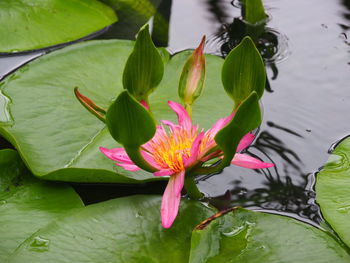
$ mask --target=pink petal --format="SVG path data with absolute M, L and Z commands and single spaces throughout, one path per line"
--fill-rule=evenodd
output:
M 164 138 L 162 137 L 166 136 L 166 132 L 163 126 L 159 125 L 157 125 L 156 128 L 156 132 L 154 136 L 151 140 L 146 143 L 142 145 L 142 148 L 150 153 L 154 152 L 153 151 L 153 146 L 152 148 L 153 143 L 160 139 L 158 138 Z
M 185 167 L 189 167 L 193 165 L 197 160 L 200 152 L 200 146 L 202 142 L 204 136 L 204 132 L 200 132 L 193 142 L 191 148 L 190 153 L 190 157 L 187 159 L 183 160 L 184 165 Z
M 176 113 L 178 117 L 178 124 L 186 129 L 191 129 L 192 125 L 192 122 L 190 117 L 186 110 L 182 107 L 182 105 L 172 101 L 168 101 L 168 104 L 172 110 Z
M 146 101 L 145 100 L 141 100 L 140 102 L 143 107 L 148 110 L 149 110 L 149 107 Z
M 173 123 L 173 122 L 166 120 L 161 120 L 161 124 L 162 123 L 167 126 L 172 130 L 170 131 L 175 131 L 176 129 L 180 128 L 180 126 Z
M 212 127 L 212 128 L 208 130 L 208 132 L 211 136 L 212 138 L 224 127 L 231 121 L 234 116 L 234 113 L 233 113 L 228 116 L 229 117 L 219 119 Z
M 167 176 L 175 174 L 173 173 L 175 172 L 171 169 L 164 169 L 160 170 L 156 172 L 153 173 L 154 176 Z
M 255 135 L 251 133 L 247 133 L 247 134 L 243 136 L 243 137 L 240 141 L 237 147 L 236 152 L 240 152 L 249 146 L 255 138 Z
M 133 163 L 125 151 L 124 148 L 118 148 L 108 149 L 103 147 L 99 147 L 100 151 L 110 159 L 114 161 L 116 161 L 124 163 L 133 164 Z
M 211 159 L 219 157 L 222 155 L 222 151 L 221 150 L 217 150 L 219 151 L 216 151 L 202 158 L 201 159 L 202 162 L 206 162 Z
M 161 207 L 161 214 L 162 226 L 165 228 L 170 228 L 173 223 L 178 213 L 179 205 L 180 205 L 181 193 L 182 187 L 183 189 L 184 181 L 185 171 L 181 171 L 180 173 L 172 175 L 170 178 L 164 193 L 163 195 Z
M 253 169 L 257 169 L 273 167 L 275 165 L 271 163 L 265 163 L 255 158 L 245 154 L 242 154 L 236 153 L 232 161 L 230 162 L 233 164 L 241 167 Z
M 153 167 L 157 169 L 160 169 L 160 167 L 156 162 L 154 159 L 153 155 L 150 153 L 146 151 L 141 150 L 141 154 L 147 163 L 151 165 Z
M 132 164 L 120 163 L 115 163 L 116 165 L 121 167 L 125 169 L 125 170 L 132 171 L 137 171 L 142 170 L 137 166 Z

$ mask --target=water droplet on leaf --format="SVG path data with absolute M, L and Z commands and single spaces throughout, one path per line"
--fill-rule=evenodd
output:
M 33 251 L 42 252 L 47 251 L 49 250 L 49 246 L 50 242 L 48 239 L 45 239 L 39 236 L 36 236 L 31 242 L 29 246 L 29 249 Z
M 341 207 L 337 209 L 336 210 L 336 211 L 341 213 L 345 214 L 350 212 L 350 205 L 348 206 Z

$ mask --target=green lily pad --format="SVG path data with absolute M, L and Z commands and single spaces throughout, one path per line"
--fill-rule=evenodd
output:
M 90 98 L 97 104 L 107 109 L 116 97 L 122 90 L 122 78 L 124 66 L 135 42 L 122 40 L 106 40 L 80 43 L 48 54 L 24 66 L 6 78 L 0 85 L 0 102 L 0 112 L 5 112 L 0 117 L 0 133 L 16 147 L 27 165 L 34 175 L 44 179 L 53 180 L 81 182 L 104 182 L 133 183 L 163 179 L 146 172 L 129 172 L 117 166 L 99 151 L 98 146 L 110 148 L 120 147 L 111 137 L 104 123 L 88 112 L 77 100 L 74 95 L 74 87 L 78 87 L 82 94 Z M 207 79 L 202 95 L 196 102 L 193 108 L 194 122 L 205 128 L 211 127 L 216 120 L 230 114 L 233 104 L 223 89 L 220 78 L 223 60 L 217 56 L 207 55 Z M 181 52 L 170 59 L 165 66 L 164 78 L 157 89 L 150 97 L 150 104 L 157 120 L 166 119 L 176 122 L 176 116 L 167 105 L 168 100 L 179 101 L 177 89 L 182 69 L 190 53 L 186 52 Z
M 350 138 L 347 138 L 336 147 L 329 160 L 322 170 L 317 174 L 316 189 L 316 202 L 320 205 L 323 216 L 343 241 L 350 247 Z
M 162 228 L 159 214 L 161 198 L 157 196 L 133 196 L 113 200 L 85 207 L 55 221 L 40 230 L 22 244 L 12 256 L 10 262 L 34 262 L 38 263 L 43 262 L 79 263 L 92 262 L 96 263 L 115 262 L 126 262 L 131 263 L 135 262 L 156 263 L 160 262 L 171 263 L 188 262 L 192 229 L 205 218 L 211 215 L 213 211 L 200 203 L 195 201 L 183 200 L 178 216 L 170 230 Z
M 350 262 L 350 257 L 346 250 L 330 235 L 322 230 L 291 218 L 270 214 L 255 212 L 239 208 L 216 219 L 214 218 L 210 221 L 200 225 L 193 231 L 191 248 L 190 263 L 227 263 L 231 262 L 248 263 L 296 263 L 307 262 L 309 263 Z
M 77 40 L 104 28 L 117 21 L 117 17 L 112 9 L 99 1 L 93 0 L 74 0 L 70 1 L 62 0 L 2 0 L 0 3 L 0 37 L 0 53 L 14 52 L 32 50 L 60 44 Z
M 59 215 L 61 215 L 71 209 L 80 207 L 83 205 L 79 197 L 72 188 L 67 186 L 43 182 L 31 176 L 25 167 L 16 151 L 7 149 L 8 150 L 0 150 L 0 262 L 4 262 L 8 255 L 14 251 L 23 241 L 39 229 L 44 226 Z

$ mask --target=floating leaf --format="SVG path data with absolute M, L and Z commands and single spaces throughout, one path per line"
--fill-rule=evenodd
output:
M 322 170 L 317 174 L 316 189 L 316 202 L 320 205 L 323 216 L 326 220 L 336 232 L 341 239 L 350 247 L 350 161 L 350 138 L 347 138 L 338 145 L 333 152 L 329 160 Z
M 16 52 L 37 49 L 60 44 L 77 40 L 104 28 L 117 21 L 117 18 L 113 10 L 107 6 L 95 0 L 80 0 L 76 1 L 56 0 L 2 0 L 0 3 L 0 37 L 0 53 L 9 52 Z
M 140 29 L 136 41 L 133 51 L 127 61 L 123 74 L 123 86 L 139 101 L 143 100 L 148 101 L 148 96 L 162 80 L 164 69 L 163 59 L 153 43 L 149 33 L 149 26 L 146 25 Z
M 37 232 L 17 249 L 10 261 L 12 263 L 34 262 L 38 263 L 45 262 L 77 263 L 90 262 L 98 263 L 113 262 L 149 262 L 156 263 L 160 262 L 171 263 L 188 262 L 192 229 L 202 220 L 211 215 L 213 211 L 199 202 L 183 200 L 178 217 L 170 229 L 164 229 L 160 222 L 160 208 L 161 198 L 156 196 L 134 196 L 130 197 L 120 198 L 97 204 L 91 205 L 71 213 L 67 216 L 53 222 Z M 47 240 L 48 244 L 48 249 L 37 250 L 37 238 Z
M 332 262 L 343 263 L 350 261 L 350 256 L 342 246 L 328 233 L 322 230 L 291 218 L 270 214 L 260 213 L 238 208 L 218 218 L 214 217 L 197 227 L 192 236 L 191 246 L 190 263 L 225 263 L 229 262 L 252 263 L 299 263 L 303 262 L 318 263 L 327 263 Z
M 0 95 L 7 104 L 2 104 L 0 112 L 6 112 L 6 116 L 12 117 L 7 121 L 0 122 L 0 133 L 18 149 L 29 168 L 36 175 L 43 179 L 82 182 L 105 182 L 134 183 L 163 179 L 142 171 L 136 172 L 129 172 L 117 166 L 99 151 L 100 146 L 108 148 L 120 147 L 110 135 L 105 124 L 89 113 L 76 99 L 74 93 L 74 88 L 78 87 L 79 91 L 101 107 L 107 109 L 122 90 L 122 74 L 125 63 L 132 50 L 134 42 L 117 40 L 104 41 L 90 41 L 70 46 L 41 57 L 26 65 L 7 77 L 0 85 Z M 193 108 L 193 121 L 205 129 L 210 128 L 218 119 L 229 115 L 232 108 L 232 102 L 223 90 L 220 79 L 220 70 L 222 66 L 223 60 L 217 56 L 206 55 L 207 76 L 206 80 L 207 86 Z M 149 98 L 153 113 L 156 120 L 165 120 L 176 121 L 176 116 L 167 104 L 167 100 L 178 101 L 178 81 L 180 77 L 182 68 L 191 52 L 186 51 L 177 54 L 170 59 L 166 65 L 164 78 L 159 86 Z
M 57 184 L 43 182 L 32 177 L 25 167 L 16 151 L 12 150 L 0 150 L 0 262 L 3 262 L 16 248 L 20 244 L 27 238 L 39 229 L 44 226 L 52 220 L 71 209 L 81 207 L 82 203 L 79 197 L 71 187 Z
M 245 37 L 239 45 L 232 50 L 226 58 L 222 70 L 222 82 L 227 93 L 234 101 L 237 106 L 250 95 L 252 91 L 255 91 L 260 98 L 263 94 L 266 80 L 266 73 L 264 64 L 261 56 L 250 37 Z

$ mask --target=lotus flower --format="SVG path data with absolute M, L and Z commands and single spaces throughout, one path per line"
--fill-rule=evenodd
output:
M 156 132 L 153 138 L 142 146 L 141 152 L 144 158 L 151 166 L 155 167 L 158 171 L 154 172 L 154 176 L 170 176 L 169 180 L 162 198 L 161 213 L 162 227 L 169 228 L 176 218 L 178 211 L 186 172 L 198 165 L 217 157 L 222 158 L 223 152 L 217 148 L 214 138 L 218 131 L 219 131 L 231 121 L 233 114 L 225 118 L 220 119 L 207 131 L 199 130 L 198 126 L 192 124 L 192 121 L 189 115 L 181 105 L 169 100 L 168 104 L 173 111 L 177 114 L 178 120 L 178 124 L 163 120 L 162 125 L 158 125 Z M 266 168 L 274 166 L 272 163 L 265 163 L 248 155 L 239 153 L 254 141 L 254 134 L 248 133 L 241 139 L 231 163 L 235 165 L 252 169 Z M 115 164 L 129 171 L 137 171 L 141 169 L 133 163 L 123 148 L 107 149 L 100 146 L 100 150 L 110 159 L 118 163 Z

